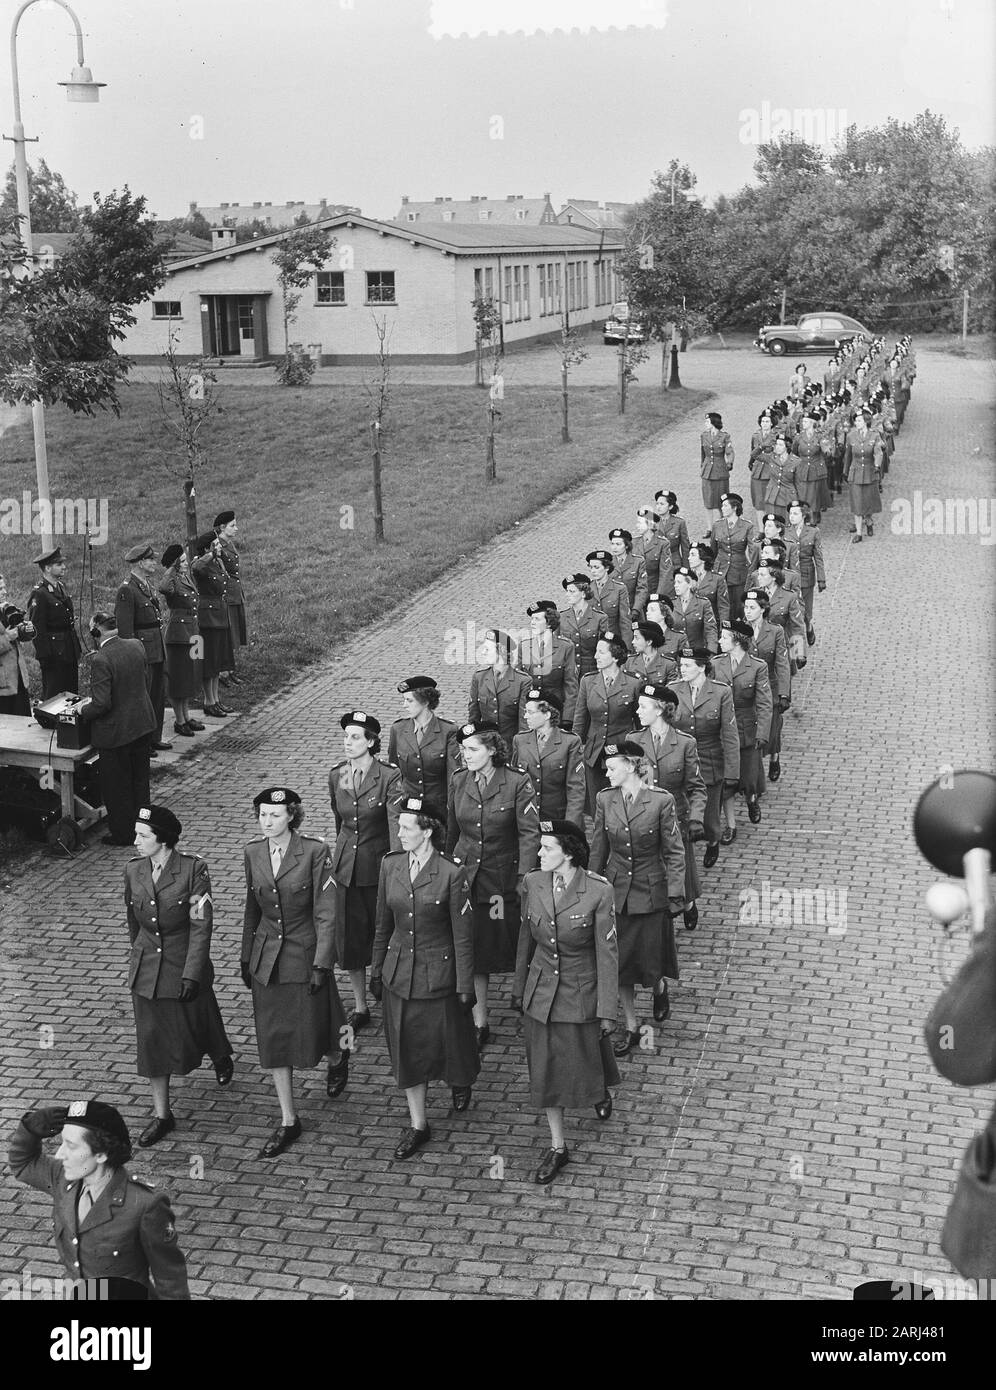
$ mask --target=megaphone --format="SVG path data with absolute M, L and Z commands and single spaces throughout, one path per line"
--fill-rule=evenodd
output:
M 963 770 L 938 778 L 920 796 L 913 818 L 914 835 L 918 849 L 935 868 L 953 877 L 964 877 L 968 902 L 971 908 L 974 932 L 982 932 L 988 901 L 988 880 L 996 847 L 996 776 L 982 771 Z

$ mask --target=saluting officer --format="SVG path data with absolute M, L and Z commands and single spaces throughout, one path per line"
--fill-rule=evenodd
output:
M 563 578 L 561 582 L 570 606 L 560 611 L 561 631 L 575 648 L 577 681 L 596 669 L 594 657 L 597 643 L 608 630 L 608 621 L 604 612 L 592 603 L 593 588 L 591 580 L 587 574 L 579 572 Z
M 608 631 L 616 632 L 628 650 L 631 650 L 632 625 L 628 595 L 625 586 L 613 575 L 614 563 L 612 553 L 602 549 L 587 553 L 586 558 L 592 577 L 592 601 L 606 616 Z
M 527 773 L 532 784 L 541 819 L 583 820 L 586 784 L 582 742 L 575 734 L 561 727 L 561 708 L 555 697 L 545 693 L 540 686 L 528 690 L 525 715 L 528 732 L 516 735 L 511 750 L 512 765 Z
M 473 673 L 468 704 L 468 717 L 471 722 L 495 723 L 508 743 L 525 727 L 523 717 L 526 691 L 531 683 L 530 677 L 514 667 L 515 644 L 510 634 L 498 629 L 487 629 L 480 650 L 480 658 L 485 664 Z
M 756 824 L 761 818 L 759 796 L 764 789 L 763 760 L 769 743 L 773 703 L 767 664 L 763 659 L 749 654 L 754 633 L 747 620 L 738 620 L 724 624 L 720 636 L 722 652 L 712 664 L 715 679 L 731 687 L 740 744 L 740 789 L 746 797 L 750 822 Z M 733 795 L 724 798 L 726 827 L 721 838 L 723 844 L 731 843 L 736 837 L 736 819 Z
M 789 657 L 786 635 L 782 627 L 765 619 L 770 604 L 767 592 L 761 588 L 748 590 L 745 596 L 744 617 L 753 632 L 748 653 L 765 661 L 768 669 L 773 705 L 768 752 L 769 756 L 768 779 L 774 782 L 781 778 L 780 755 L 783 714 L 791 706 L 792 666 Z
M 644 560 L 633 553 L 633 537 L 629 531 L 621 528 L 614 528 L 609 534 L 610 546 L 614 559 L 614 575 L 626 588 L 632 616 L 635 622 L 643 618 L 649 593 L 648 577 Z
M 676 726 L 695 735 L 701 773 L 707 790 L 704 824 L 707 845 L 702 867 L 711 868 L 719 857 L 721 834 L 721 806 L 723 796 L 735 790 L 740 778 L 740 744 L 731 689 L 706 676 L 713 656 L 710 652 L 685 647 L 681 661 L 681 680 L 672 686 L 679 698 L 675 716 Z
M 578 690 L 577 654 L 572 642 L 560 635 L 561 617 L 554 600 L 538 600 L 526 609 L 530 622 L 530 635 L 519 645 L 516 667 L 528 676 L 531 685 L 540 687 L 559 702 L 565 724 L 572 721 Z
M 78 1287 L 79 1296 L 91 1299 L 189 1301 L 186 1262 L 179 1246 L 168 1194 L 130 1175 L 125 1165 L 133 1155 L 127 1127 L 117 1108 L 95 1099 L 38 1109 L 24 1115 L 13 1134 L 9 1150 L 10 1168 L 17 1179 L 52 1196 L 56 1249 L 70 1278 L 87 1283 Z M 54 1159 L 42 1153 L 42 1141 L 61 1133 L 61 1144 Z M 108 1282 L 93 1289 L 92 1280 Z
M 115 612 L 119 637 L 141 640 L 145 652 L 148 690 L 156 716 L 156 725 L 151 746 L 153 753 L 171 748 L 172 744 L 163 741 L 162 734 L 165 705 L 165 649 L 162 632 L 160 603 L 152 582 L 158 564 L 151 543 L 145 543 L 132 548 L 124 558 L 133 568 L 127 580 L 118 589 L 115 601 Z
M 213 526 L 221 544 L 221 560 L 227 574 L 226 597 L 231 632 L 232 652 L 232 668 L 220 677 L 221 683 L 239 685 L 246 684 L 236 672 L 235 662 L 238 649 L 248 645 L 244 590 L 240 574 L 240 557 L 235 542 L 238 526 L 235 510 L 227 509 L 215 516 Z
M 388 763 L 398 768 L 402 781 L 401 789 L 406 795 L 424 797 L 436 803 L 445 805 L 450 777 L 459 765 L 459 747 L 456 724 L 435 714 L 441 698 L 437 682 L 430 677 L 418 675 L 406 678 L 397 687 L 406 716 L 392 723 L 389 739 Z
M 583 741 L 587 784 L 586 808 L 587 814 L 594 815 L 596 794 L 609 784 L 604 769 L 603 752 L 606 744 L 622 741 L 633 727 L 639 687 L 639 681 L 620 668 L 626 657 L 626 648 L 620 639 L 610 632 L 599 641 L 596 650 L 597 672 L 583 678 L 573 724 L 573 732 Z
M 34 560 L 41 570 L 41 579 L 29 596 L 27 620 L 35 626 L 35 653 L 41 669 L 42 681 L 42 699 L 46 700 L 62 692 L 79 693 L 78 665 L 82 648 L 75 627 L 73 602 L 63 582 L 67 568 L 59 546 L 53 550 L 43 553 Z

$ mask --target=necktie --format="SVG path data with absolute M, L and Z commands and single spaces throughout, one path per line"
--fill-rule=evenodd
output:
M 422 744 L 425 734 L 425 728 L 417 723 L 415 727 L 416 741 L 418 745 Z
M 155 863 L 152 868 L 152 877 L 154 885 L 158 880 L 163 867 L 161 863 Z
M 410 854 L 410 878 L 413 883 L 420 872 L 420 864 L 416 854 Z
M 542 731 L 537 734 L 538 744 L 541 750 L 545 746 L 548 736 L 548 731 Z
M 78 1204 L 78 1219 L 81 1224 L 86 1218 L 93 1206 L 93 1201 L 88 1187 L 85 1184 L 81 1189 Z
M 271 860 L 274 877 L 276 877 L 280 867 L 283 852 L 279 845 L 274 843 L 271 847 Z
M 555 896 L 560 896 L 565 892 L 566 886 L 564 878 L 561 874 L 558 873 L 554 875 L 554 892 Z
M 739 666 L 740 662 L 740 658 L 731 656 L 731 670 L 735 673 Z
M 690 695 L 692 708 L 694 709 L 696 703 L 698 692 L 698 688 L 693 684 L 690 688 Z
M 475 775 L 478 788 L 482 794 L 482 796 L 487 784 L 487 780 L 483 772 L 479 772 Z
M 603 677 L 606 690 L 611 690 L 614 680 L 612 676 Z
M 653 736 L 653 743 L 655 755 L 659 757 L 662 741 L 662 737 L 655 733 Z
M 362 770 L 358 767 L 354 767 L 352 778 L 354 796 L 358 791 L 363 778 Z

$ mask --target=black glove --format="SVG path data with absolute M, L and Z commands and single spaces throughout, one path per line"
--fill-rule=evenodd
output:
M 763 758 L 767 755 L 768 745 L 767 741 L 757 741 L 755 747 L 759 757 Z
M 599 1021 L 600 1023 L 600 1037 L 608 1037 L 614 1032 L 616 1026 L 614 1022 L 603 1019 Z
M 735 795 L 739 790 L 740 784 L 739 779 L 733 780 L 725 779 L 723 785 L 723 793 L 724 797 L 729 797 Z
M 685 902 L 684 898 L 668 898 L 668 911 L 672 917 L 676 917 L 684 911 L 685 907 Z
M 323 988 L 328 977 L 329 972 L 327 968 L 316 967 L 312 969 L 308 989 L 309 995 L 315 995 Z
M 825 583 L 818 583 L 818 591 L 822 593 L 827 587 Z
M 778 707 L 781 712 L 787 711 L 791 705 L 791 699 L 788 695 L 778 696 Z
M 54 1106 L 36 1109 L 23 1115 L 21 1122 L 27 1130 L 37 1138 L 44 1139 L 53 1137 L 60 1132 L 68 1117 L 68 1106 Z
M 513 996 L 511 1000 L 511 1006 L 516 1013 L 521 1014 L 523 1013 L 523 1003 L 521 998 Z
M 689 820 L 689 837 L 692 842 L 702 841 L 705 838 L 704 825 L 702 821 L 696 820 Z
M 182 978 L 181 989 L 178 997 L 180 1002 L 187 1003 L 192 1002 L 197 999 L 200 992 L 200 985 L 198 981 L 187 978 Z
M 381 1001 L 383 994 L 383 985 L 381 973 L 371 974 L 369 981 L 369 988 L 371 996 L 377 1001 Z
M 253 981 L 249 961 L 244 960 L 240 962 L 240 972 L 243 984 L 247 989 L 251 989 Z
M 458 994 L 457 998 L 463 1013 L 468 1017 L 472 1015 L 473 1009 L 477 1002 L 476 993 L 469 994 Z
M 804 656 L 801 656 L 796 659 L 796 664 L 799 669 L 804 668 L 807 664 L 808 659 Z

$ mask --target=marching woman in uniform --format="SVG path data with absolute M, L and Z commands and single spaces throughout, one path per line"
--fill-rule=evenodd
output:
M 632 739 L 644 750 L 655 785 L 664 788 L 674 797 L 679 826 L 685 849 L 685 866 L 683 919 L 686 930 L 694 930 L 698 923 L 697 899 L 702 889 L 692 844 L 703 839 L 706 789 L 700 770 L 695 737 L 675 727 L 674 720 L 679 701 L 676 690 L 658 683 L 642 685 L 637 710 L 639 729 Z
M 723 796 L 733 794 L 740 782 L 740 744 L 731 689 L 707 676 L 712 657 L 709 652 L 685 647 L 681 660 L 681 680 L 672 687 L 679 698 L 675 716 L 675 725 L 696 738 L 700 769 L 706 788 L 704 827 L 707 845 L 703 861 L 703 868 L 711 868 L 718 861 L 721 838 L 721 808 Z
M 459 745 L 456 737 L 457 725 L 435 714 L 441 698 L 436 681 L 428 676 L 408 677 L 397 686 L 406 715 L 392 724 L 389 738 L 388 763 L 397 768 L 401 776 L 401 790 L 408 796 L 420 796 L 440 805 L 445 805 L 449 780 L 459 764 Z
M 711 535 L 717 558 L 713 571 L 725 580 L 729 592 L 730 616 L 737 617 L 741 613 L 748 569 L 748 549 L 754 537 L 753 526 L 743 518 L 743 499 L 739 494 L 727 493 L 721 499 L 721 518 L 712 526 Z
M 706 415 L 707 427 L 700 436 L 701 456 L 702 497 L 710 526 L 719 520 L 722 497 L 729 490 L 729 473 L 734 460 L 734 449 L 729 433 L 724 429 L 721 415 L 709 411 Z
M 680 621 L 689 645 L 714 652 L 718 649 L 718 630 L 716 618 L 711 603 L 697 594 L 697 576 L 689 567 L 681 567 L 675 571 L 675 601 L 674 610 L 675 618 Z
M 326 1093 L 333 1098 L 342 1093 L 348 1081 L 349 1033 L 333 972 L 337 887 L 329 848 L 324 840 L 299 833 L 302 815 L 300 796 L 289 788 L 275 787 L 260 791 L 253 801 L 262 835 L 245 846 L 246 897 L 240 966 L 243 983 L 252 991 L 254 1020 L 261 1068 L 272 1071 L 282 1120 L 260 1153 L 260 1157 L 277 1157 L 299 1138 L 303 1129 L 294 1104 L 293 1068 L 314 1067 L 323 1056 L 327 1058 Z
M 563 721 L 568 724 L 572 721 L 578 689 L 577 658 L 573 643 L 560 635 L 561 617 L 553 600 L 538 600 L 526 609 L 530 622 L 530 634 L 518 647 L 518 669 L 528 675 L 530 685 L 540 687 L 545 694 L 553 696 L 563 711 Z
M 708 601 L 712 607 L 718 635 L 719 624 L 730 618 L 730 599 L 728 587 L 724 578 L 714 573 L 716 555 L 715 551 L 708 541 L 702 540 L 690 547 L 688 566 L 695 577 L 695 593 L 697 597 Z
M 586 560 L 592 575 L 592 601 L 606 616 L 608 630 L 616 633 L 626 645 L 627 650 L 631 650 L 632 620 L 626 586 L 614 576 L 614 558 L 610 551 L 598 550 L 587 553 Z
M 789 534 L 797 559 L 797 566 L 800 576 L 807 641 L 810 646 L 814 645 L 816 639 L 813 624 L 814 602 L 814 591 L 817 586 L 821 594 L 827 588 L 820 529 L 812 521 L 807 507 L 801 502 L 796 502 L 790 507 L 789 516 L 790 529 Z
M 854 518 L 852 527 L 854 544 L 863 541 L 862 529 L 866 528 L 869 536 L 873 535 L 873 518 L 882 508 L 879 484 L 881 473 L 882 447 L 879 435 L 870 428 L 872 413 L 867 406 L 856 414 L 854 428 L 847 433 L 843 465 L 843 477 L 849 488 L 850 507 Z
M 669 580 L 673 569 L 669 542 L 656 530 L 663 518 L 650 507 L 642 507 L 637 510 L 635 554 L 643 561 L 647 575 L 648 593 L 662 590 L 669 593 L 674 592 Z
M 610 787 L 598 794 L 591 847 L 593 872 L 605 874 L 614 891 L 618 937 L 619 988 L 626 1028 L 614 1048 L 615 1056 L 625 1056 L 640 1042 L 635 1005 L 635 985 L 653 988 L 653 1017 L 661 1023 L 671 1015 L 667 979 L 679 979 L 673 917 L 684 908 L 685 850 L 678 824 L 674 796 L 662 788 L 646 784 L 650 764 L 641 745 L 631 739 L 606 747 L 606 764 Z
M 155 805 L 139 808 L 134 841 L 140 855 L 127 863 L 124 871 L 127 923 L 131 947 L 129 971 L 137 1039 L 137 1072 L 150 1080 L 155 1116 L 138 1139 L 139 1147 L 150 1147 L 176 1128 L 170 1105 L 170 1076 L 185 1075 L 199 1067 L 205 1054 L 211 1057 L 219 1086 L 229 1085 L 233 1074 L 232 1048 L 227 1037 L 213 989 L 214 973 L 210 957 L 213 917 L 209 869 L 203 858 L 176 850 L 183 825 L 168 808 Z
M 829 508 L 832 503 L 827 480 L 828 474 L 822 439 L 822 418 L 818 412 L 810 411 L 803 417 L 802 429 L 795 441 L 792 452 L 798 457 L 795 482 L 798 498 L 812 514 L 815 524 L 819 524 L 822 511 Z
M 755 510 L 760 527 L 760 518 L 766 509 L 765 496 L 768 481 L 771 475 L 771 465 L 777 436 L 773 428 L 773 420 L 770 411 L 764 411 L 758 418 L 758 429 L 752 436 L 748 469 L 751 475 L 751 503 Z
M 722 652 L 713 663 L 714 679 L 731 687 L 740 746 L 740 789 L 746 798 L 750 822 L 756 824 L 762 819 L 759 798 L 764 789 L 763 760 L 769 743 L 773 705 L 767 662 L 748 653 L 754 635 L 751 625 L 742 619 L 731 623 L 724 623 L 720 636 Z M 724 796 L 723 808 L 726 825 L 720 841 L 727 845 L 736 838 L 736 815 L 733 795 Z
M 634 653 L 626 662 L 624 670 L 641 683 L 650 682 L 666 685 L 678 675 L 677 663 L 666 651 L 666 636 L 663 628 L 657 621 L 643 621 L 634 630 Z
M 168 608 L 168 617 L 163 633 L 165 652 L 167 694 L 174 711 L 174 731 L 177 735 L 193 737 L 196 731 L 205 729 L 204 724 L 190 717 L 189 703 L 202 687 L 202 661 L 195 656 L 194 647 L 199 636 L 198 614 L 199 598 L 197 586 L 192 577 L 186 551 L 181 545 L 174 543 L 166 548 L 160 562 L 166 572 L 158 587 Z
M 791 502 L 797 499 L 796 478 L 796 460 L 789 452 L 788 443 L 784 436 L 779 436 L 775 441 L 770 470 L 770 474 L 765 491 L 765 500 L 771 511 L 784 516 Z
M 524 1017 L 524 1034 L 532 1104 L 545 1111 L 552 1141 L 535 1174 L 536 1183 L 548 1185 L 570 1160 L 564 1133 L 564 1110 L 594 1105 L 598 1119 L 607 1120 L 613 1111 L 610 1089 L 621 1080 L 607 1040 L 614 1029 L 617 1004 L 618 963 L 613 892 L 606 880 L 588 870 L 589 848 L 582 829 L 573 822 L 557 820 L 540 823 L 540 868 L 525 875 L 523 890 L 523 926 L 518 947 L 512 1004 Z
M 615 634 L 608 633 L 599 641 L 596 651 L 596 672 L 582 679 L 572 731 L 583 741 L 587 780 L 586 813 L 594 816 L 596 794 L 609 785 L 604 768 L 603 750 L 607 744 L 622 741 L 634 726 L 639 681 L 620 668 L 627 656 L 624 644 Z
M 528 775 L 531 781 L 540 818 L 545 820 L 564 819 L 583 822 L 586 782 L 583 749 L 580 739 L 570 731 L 562 728 L 559 702 L 551 695 L 545 695 L 541 687 L 533 687 L 527 693 L 526 718 L 528 732 L 517 735 L 512 744 L 511 763 Z
M 674 615 L 674 597 L 662 593 L 652 592 L 649 597 L 647 609 L 647 621 L 655 624 L 663 631 L 664 640 L 660 650 L 664 657 L 677 667 L 678 659 L 685 642 L 683 626 Z M 633 667 L 633 673 L 639 676 L 639 668 Z
M 475 671 L 472 677 L 468 710 L 469 722 L 495 723 L 508 744 L 524 727 L 523 715 L 526 691 L 531 683 L 530 678 L 514 666 L 515 644 L 510 634 L 497 629 L 487 629 L 481 644 L 479 659 L 485 663 L 482 668 Z
M 560 611 L 561 634 L 574 645 L 578 683 L 586 675 L 596 670 L 595 651 L 598 642 L 608 629 L 608 621 L 603 611 L 592 603 L 593 590 L 589 575 L 578 572 L 561 580 L 570 607 Z
M 768 671 L 773 706 L 768 750 L 769 758 L 768 778 L 772 781 L 780 780 L 780 756 L 783 715 L 791 705 L 791 688 L 792 670 L 785 631 L 778 623 L 768 622 L 769 596 L 763 588 L 747 590 L 744 607 L 744 620 L 751 628 L 749 654 L 765 661 Z M 762 777 L 759 791 L 764 792 L 764 783 Z
M 229 613 L 227 603 L 227 576 L 221 557 L 221 540 L 211 531 L 199 537 L 195 543 L 197 555 L 191 565 L 191 572 L 198 590 L 197 622 L 203 645 L 202 677 L 203 681 L 204 713 L 212 717 L 223 717 L 233 712 L 220 703 L 218 692 L 219 681 L 222 671 L 230 669 L 234 661 Z
M 473 907 L 473 941 L 475 1004 L 474 1010 L 478 1047 L 489 1042 L 488 989 L 490 975 L 514 971 L 520 919 L 519 890 L 523 876 L 535 866 L 539 838 L 537 805 L 528 774 L 508 766 L 509 748 L 494 725 L 468 723 L 459 732 L 466 768 L 457 772 L 450 783 L 447 819 L 447 853 L 465 870 Z
M 168 1195 L 131 1175 L 125 1166 L 133 1155 L 128 1130 L 119 1110 L 97 1099 L 37 1109 L 24 1115 L 10 1141 L 9 1162 L 14 1178 L 52 1196 L 56 1248 L 70 1279 L 85 1282 L 77 1285 L 77 1297 L 88 1300 L 129 1301 L 189 1301 L 186 1261 L 180 1249 Z M 42 1142 L 61 1133 L 61 1144 L 54 1159 L 43 1154 Z
M 366 968 L 371 962 L 376 920 L 377 887 L 383 855 L 397 848 L 397 804 L 403 793 L 400 770 L 379 760 L 381 725 L 374 717 L 356 709 L 341 716 L 344 758 L 330 769 L 328 783 L 337 836 L 331 858 L 337 883 L 335 938 L 336 963 L 349 974 L 355 1005 L 347 1020 L 355 1033 L 370 1023 L 370 1016 L 366 994 Z
M 658 533 L 668 546 L 672 570 L 686 564 L 689 548 L 689 538 L 685 520 L 680 514 L 677 496 L 673 491 L 661 489 L 655 495 L 655 502 L 662 517 L 658 527 Z M 670 573 L 665 577 L 667 566 L 662 558 L 658 591 L 673 597 L 673 586 Z
M 370 982 L 373 997 L 382 999 L 385 1037 L 397 1085 L 405 1090 L 411 1123 L 393 1157 L 404 1161 L 432 1137 L 425 1112 L 428 1082 L 443 1079 L 451 1088 L 453 1107 L 458 1113 L 467 1110 L 480 1063 L 472 1021 L 474 967 L 470 900 L 464 871 L 443 855 L 446 815 L 444 808 L 422 797 L 405 797 L 400 804 L 399 831 L 401 851 L 388 853 L 381 863 L 376 912 L 377 922 Z
M 621 528 L 614 528 L 609 534 L 610 546 L 614 559 L 614 575 L 626 588 L 632 618 L 634 622 L 641 620 L 645 612 L 649 591 L 648 577 L 643 559 L 633 554 L 633 537 L 629 531 Z

